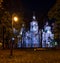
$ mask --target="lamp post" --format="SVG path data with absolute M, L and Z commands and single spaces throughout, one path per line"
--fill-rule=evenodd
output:
M 12 32 L 13 30 L 13 22 L 17 22 L 18 21 L 18 17 L 13 15 L 12 16 Z
M 18 17 L 13 14 L 12 17 L 12 40 L 11 45 L 10 56 L 14 55 L 13 54 L 13 48 L 14 40 L 15 40 L 13 36 L 13 26 L 14 22 L 17 22 L 18 21 Z

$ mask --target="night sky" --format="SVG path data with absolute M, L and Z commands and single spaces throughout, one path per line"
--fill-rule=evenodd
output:
M 36 17 L 39 23 L 41 19 L 46 18 L 48 11 L 51 10 L 51 9 L 55 3 L 57 1 L 55 0 L 4 0 L 3 6 L 8 10 L 12 12 L 22 12 L 23 13 L 24 19 L 26 22 L 30 22 L 32 20 L 33 12 L 35 12 Z

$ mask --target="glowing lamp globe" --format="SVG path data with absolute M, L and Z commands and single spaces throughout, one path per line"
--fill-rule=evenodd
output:
M 18 21 L 18 17 L 14 17 L 14 21 L 17 22 Z

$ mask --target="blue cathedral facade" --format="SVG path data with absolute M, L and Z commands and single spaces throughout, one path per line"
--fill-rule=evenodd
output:
M 28 47 L 26 48 L 31 47 L 41 47 L 42 45 L 42 48 L 47 47 L 54 47 L 55 42 L 54 39 L 54 34 L 52 33 L 51 26 L 50 27 L 48 22 L 47 21 L 42 30 L 39 30 L 38 22 L 37 21 L 34 15 L 33 17 L 33 21 L 30 22 L 30 29 L 27 31 L 25 31 L 24 24 L 23 24 L 18 37 L 18 45 L 19 49 L 21 47 Z M 21 34 L 22 37 L 20 37 Z M 21 39 L 20 40 L 20 38 L 21 38 Z

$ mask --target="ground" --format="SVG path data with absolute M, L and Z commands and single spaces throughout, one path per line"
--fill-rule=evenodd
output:
M 60 63 L 60 50 L 42 50 L 28 49 L 29 50 L 25 49 L 14 49 L 13 52 L 13 56 L 10 56 L 10 50 L 8 49 L 9 50 L 6 49 L 4 50 L 0 50 L 0 63 Z

